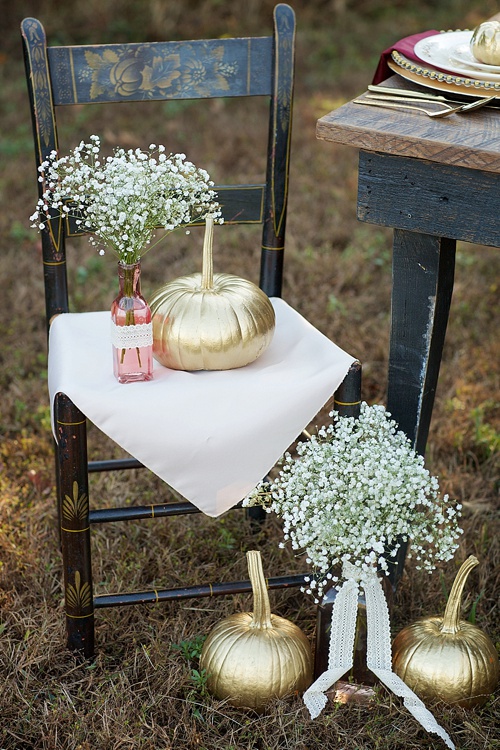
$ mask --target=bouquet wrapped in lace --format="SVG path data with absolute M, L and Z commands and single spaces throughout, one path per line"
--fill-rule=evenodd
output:
M 337 584 L 338 592 L 333 609 L 329 661 L 329 668 L 309 689 L 303 697 L 313 717 L 317 716 L 327 702 L 324 692 L 352 667 L 359 586 L 363 587 L 366 599 L 368 637 L 367 664 L 380 680 L 405 699 L 405 704 L 428 730 L 438 733 L 452 749 L 453 743 L 415 694 L 392 672 L 390 634 L 388 608 L 378 574 L 388 573 L 391 556 L 395 555 L 401 544 L 408 542 L 418 567 L 431 571 L 437 562 L 452 559 L 461 532 L 458 522 L 461 506 L 451 502 L 446 494 L 441 498 L 437 479 L 429 474 L 422 457 L 414 451 L 408 439 L 381 405 L 369 406 L 363 403 L 359 419 L 336 416 L 331 425 L 322 428 L 306 442 L 298 444 L 296 459 L 287 453 L 283 458 L 281 470 L 274 480 L 260 485 L 245 500 L 244 505 L 261 505 L 269 512 L 275 512 L 283 521 L 284 538 L 291 543 L 293 549 L 303 552 L 313 571 L 305 590 L 319 601 L 326 585 Z

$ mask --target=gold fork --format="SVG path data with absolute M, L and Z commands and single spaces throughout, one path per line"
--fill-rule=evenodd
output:
M 369 99 L 356 99 L 352 103 L 391 109 L 406 109 L 423 112 L 428 116 L 432 118 L 444 118 L 453 114 L 466 113 L 481 108 L 496 98 L 496 96 L 483 98 L 467 104 L 453 107 L 442 102 L 437 103 L 448 108 L 437 111 L 431 111 L 422 107 L 416 106 L 412 104 L 404 104 Z

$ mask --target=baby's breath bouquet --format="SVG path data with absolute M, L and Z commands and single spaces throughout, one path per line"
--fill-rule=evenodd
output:
M 170 232 L 180 225 L 205 218 L 210 213 L 217 219 L 221 217 L 220 207 L 208 173 L 186 160 L 185 154 L 166 154 L 164 146 L 150 145 L 148 150 L 115 148 L 113 156 L 101 157 L 101 144 L 98 136 L 92 135 L 89 143 L 82 142 L 66 156 L 59 157 L 56 151 L 52 151 L 48 159 L 41 164 L 39 180 L 43 186 L 43 193 L 31 218 L 33 227 L 43 231 L 46 221 L 53 216 L 74 216 L 78 225 L 90 234 L 90 240 L 102 255 L 106 246 L 118 255 L 119 260 L 127 264 L 135 263 L 162 238 L 151 244 L 154 231 L 159 228 Z
M 59 157 L 54 150 L 39 168 L 42 189 L 35 213 L 31 217 L 34 228 L 43 231 L 52 218 L 71 217 L 81 229 L 89 233 L 90 242 L 103 254 L 108 247 L 118 256 L 120 291 L 111 307 L 111 334 L 114 374 L 121 383 L 150 380 L 153 374 L 151 310 L 140 292 L 140 259 L 169 232 L 181 225 L 204 220 L 209 215 L 222 222 L 220 207 L 208 173 L 186 160 L 185 154 L 166 154 L 164 146 L 150 145 L 148 151 L 116 148 L 112 156 L 102 156 L 100 137 L 91 134 L 89 143 L 82 142 L 66 156 Z M 156 229 L 164 230 L 161 236 L 152 243 Z
M 395 694 L 403 698 L 405 706 L 427 731 L 438 734 L 450 749 L 454 750 L 453 742 L 415 693 L 392 670 L 389 610 L 379 575 L 380 570 L 388 573 L 387 557 L 395 555 L 401 543 L 409 542 L 418 566 L 431 571 L 437 561 L 451 559 L 461 532 L 458 526 L 459 505 L 452 505 L 447 495 L 440 497 L 438 481 L 425 469 L 423 459 L 413 449 L 408 439 L 381 405 L 369 406 L 363 402 L 358 419 L 331 414 L 335 418 L 330 426 L 321 428 L 308 442 L 298 444 L 296 460 L 286 453 L 279 475 L 268 484 L 261 484 L 244 502 L 245 506 L 259 504 L 274 512 L 282 519 L 285 540 L 290 540 L 293 549 L 303 551 L 314 570 L 306 590 L 320 600 L 326 585 L 337 584 L 336 565 L 344 582 L 338 585 L 331 615 L 328 667 L 305 692 L 304 701 L 313 719 L 320 714 L 327 702 L 326 692 L 352 668 L 360 586 L 364 591 L 366 606 L 367 667 Z
M 285 453 L 280 473 L 273 481 L 259 485 L 244 501 L 245 505 L 260 505 L 283 520 L 284 539 L 290 541 L 293 549 L 303 551 L 315 571 L 308 584 L 308 593 L 314 593 L 318 602 L 327 583 L 338 581 L 333 573 L 336 566 L 347 562 L 358 570 L 360 578 L 373 567 L 388 573 L 387 555 L 395 555 L 401 543 L 409 541 L 418 567 L 432 571 L 436 561 L 450 560 L 455 550 L 460 533 L 457 521 L 461 506 L 451 503 L 447 495 L 440 496 L 437 478 L 429 474 L 422 457 L 414 451 L 408 439 L 381 405 L 369 406 L 363 402 L 359 419 L 337 416 L 330 426 L 322 428 L 306 442 L 298 443 L 296 459 Z

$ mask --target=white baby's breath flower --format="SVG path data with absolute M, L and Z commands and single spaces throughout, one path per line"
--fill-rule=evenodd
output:
M 331 573 L 334 568 L 347 561 L 362 574 L 376 566 L 384 573 L 389 573 L 388 558 L 396 554 L 402 543 L 410 542 L 416 559 L 426 571 L 434 570 L 436 562 L 449 560 L 456 548 L 461 531 L 457 524 L 461 506 L 450 503 L 448 496 L 440 497 L 438 479 L 430 475 L 421 456 L 414 451 L 408 439 L 381 405 L 369 406 L 363 402 L 359 419 L 340 417 L 332 412 L 333 424 L 321 428 L 315 436 L 297 446 L 297 459 L 286 453 L 281 462 L 281 470 L 273 481 L 260 484 L 245 501 L 243 505 L 262 505 L 269 512 L 275 512 L 283 521 L 283 537 L 296 550 L 305 551 L 307 561 L 315 571 L 308 588 L 320 599 L 328 582 L 336 583 L 339 578 Z
M 151 144 L 148 151 L 116 148 L 112 157 L 100 158 L 101 143 L 98 136 L 92 135 L 89 143 L 82 142 L 67 156 L 59 158 L 56 151 L 52 151 L 48 158 L 38 167 L 44 191 L 31 218 L 34 227 L 43 230 L 48 220 L 64 214 L 73 217 L 81 228 L 90 233 L 90 242 L 101 252 L 108 246 L 124 261 L 132 264 L 164 237 L 150 243 L 154 232 L 160 228 L 169 232 L 184 224 L 204 219 L 210 213 L 218 223 L 222 223 L 220 207 L 209 176 L 205 170 L 196 167 L 182 154 L 165 155 L 165 147 Z

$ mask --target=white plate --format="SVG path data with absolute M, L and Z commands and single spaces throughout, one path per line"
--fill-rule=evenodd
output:
M 493 65 L 482 63 L 473 56 L 469 43 L 462 44 L 458 44 L 456 48 L 453 52 L 450 52 L 450 59 L 455 62 L 470 68 L 475 69 L 481 72 L 500 73 L 500 66 Z
M 414 52 L 417 57 L 424 62 L 453 74 L 475 78 L 479 78 L 484 81 L 500 82 L 500 68 L 496 66 L 485 65 L 476 60 L 469 49 L 470 58 L 467 62 L 464 57 L 469 46 L 473 31 L 455 31 L 441 33 L 419 40 L 414 47 Z

